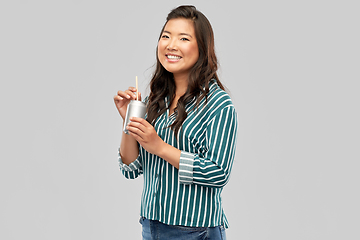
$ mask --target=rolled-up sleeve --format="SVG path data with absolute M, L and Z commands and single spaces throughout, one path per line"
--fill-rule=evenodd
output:
M 128 165 L 122 162 L 121 156 L 120 153 L 120 149 L 118 149 L 118 160 L 120 169 L 122 173 L 126 178 L 130 179 L 134 179 L 136 178 L 143 173 L 141 159 L 141 155 L 139 154 L 138 158 L 133 162 Z
M 179 168 L 179 181 L 183 184 L 197 184 L 209 187 L 223 187 L 228 182 L 235 155 L 237 136 L 237 115 L 233 106 L 228 106 L 217 113 L 213 119 L 206 125 L 206 152 L 201 158 L 198 154 L 185 152 L 181 152 Z
M 189 153 L 182 151 L 181 152 L 179 166 L 179 179 L 181 183 L 186 184 L 191 184 L 193 181 L 193 172 L 194 154 Z

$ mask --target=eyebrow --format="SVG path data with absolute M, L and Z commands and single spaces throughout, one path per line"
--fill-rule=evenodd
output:
M 192 38 L 192 35 L 191 35 L 187 33 L 179 33 L 179 35 L 184 35 L 188 36 Z M 171 32 L 164 30 L 163 33 L 166 33 L 171 34 Z

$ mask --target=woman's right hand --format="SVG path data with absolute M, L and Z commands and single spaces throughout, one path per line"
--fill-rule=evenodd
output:
M 134 87 L 129 87 L 127 90 L 123 91 L 118 91 L 117 95 L 114 96 L 114 99 L 115 105 L 120 114 L 120 115 L 123 119 L 124 120 L 126 116 L 127 107 L 131 100 L 136 100 L 136 95 L 137 89 Z M 141 95 L 139 91 L 138 96 L 139 94 L 139 99 L 137 100 L 141 101 Z

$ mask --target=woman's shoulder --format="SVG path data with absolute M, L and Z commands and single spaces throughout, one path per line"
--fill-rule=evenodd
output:
M 214 78 L 209 84 L 209 92 L 207 98 L 208 96 L 208 105 L 212 106 L 217 106 L 221 105 L 223 107 L 229 107 L 229 106 L 233 107 L 233 104 L 230 96 L 225 90 L 221 89 L 216 80 Z

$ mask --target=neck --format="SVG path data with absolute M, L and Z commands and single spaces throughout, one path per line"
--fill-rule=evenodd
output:
M 174 75 L 174 79 L 176 87 L 176 96 L 182 96 L 187 91 L 188 85 L 188 75 Z

